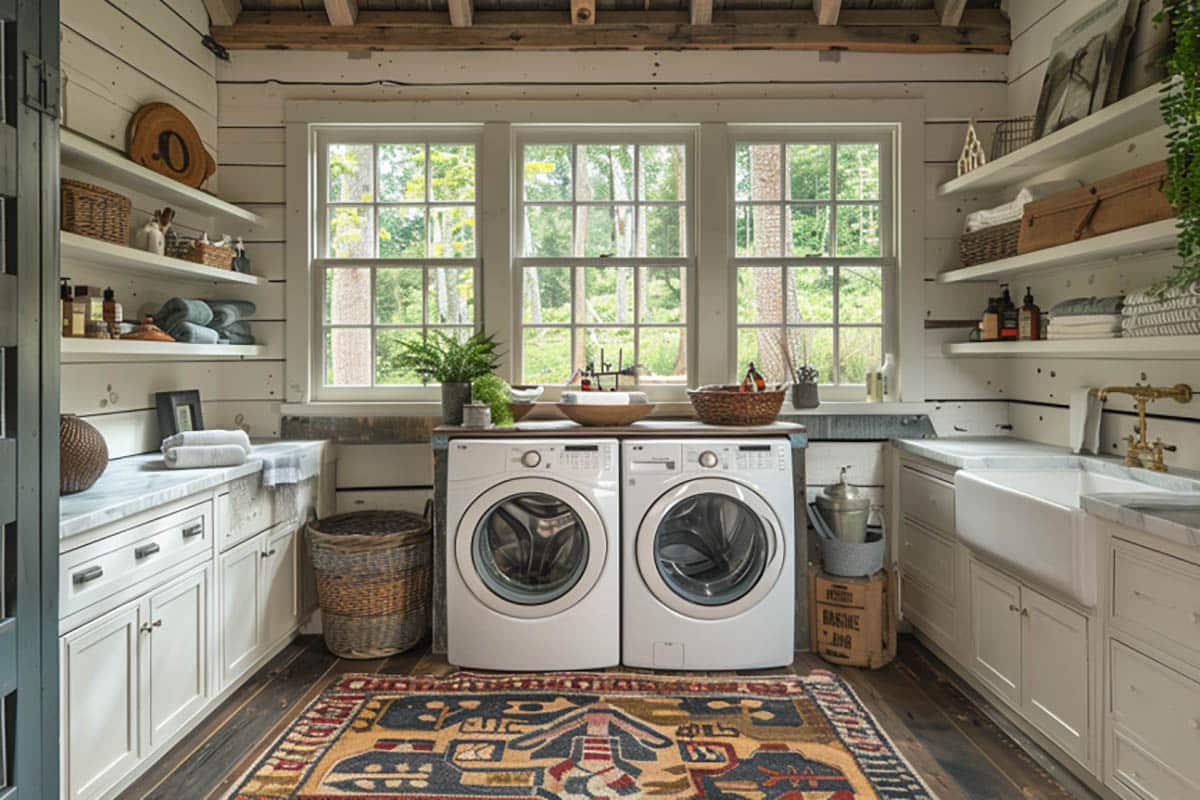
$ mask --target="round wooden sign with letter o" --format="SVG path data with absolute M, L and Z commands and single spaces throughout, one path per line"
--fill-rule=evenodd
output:
M 191 121 L 178 109 L 168 104 L 155 102 L 141 107 L 132 118 L 127 131 L 127 154 L 131 160 L 156 172 L 179 181 L 197 189 L 216 171 L 216 165 Z

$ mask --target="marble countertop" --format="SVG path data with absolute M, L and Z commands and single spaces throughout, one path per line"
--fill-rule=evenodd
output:
M 263 457 L 301 449 L 304 458 L 321 459 L 324 441 L 262 441 L 253 445 L 253 452 L 244 464 L 234 467 L 177 470 L 167 469 L 159 452 L 112 460 L 98 481 L 86 491 L 62 497 L 60 501 L 60 538 L 64 539 L 125 518 L 146 510 L 261 471 Z
M 1163 474 L 1140 468 L 1127 468 L 1119 458 L 1075 454 L 1066 448 L 1007 437 L 964 437 L 943 439 L 894 439 L 893 444 L 900 450 L 950 467 L 962 469 L 1062 469 L 1083 467 L 1088 470 L 1138 481 L 1174 494 L 1165 494 L 1154 492 L 1117 494 L 1103 493 L 1081 496 L 1080 506 L 1090 514 L 1185 545 L 1200 546 L 1200 475 L 1184 471 Z
M 694 419 L 659 419 L 649 418 L 627 426 L 615 427 L 584 426 L 569 420 L 540 420 L 520 422 L 514 426 L 476 429 L 445 425 L 436 428 L 434 432 L 452 438 L 524 438 L 549 435 L 556 436 L 602 437 L 621 436 L 625 437 L 638 436 L 731 437 L 782 436 L 805 433 L 805 427 L 800 424 L 779 421 L 768 425 L 744 427 L 707 425 Z

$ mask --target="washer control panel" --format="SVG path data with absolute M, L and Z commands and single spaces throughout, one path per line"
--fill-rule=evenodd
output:
M 516 444 L 508 448 L 507 472 L 573 472 L 584 473 L 608 471 L 614 468 L 616 449 L 615 445 L 592 443 L 531 443 L 527 445 Z
M 789 453 L 786 444 L 767 442 L 716 443 L 711 441 L 697 444 L 684 444 L 683 463 L 685 471 L 716 471 L 755 472 L 785 470 L 788 464 Z
M 450 482 L 490 479 L 502 474 L 559 477 L 583 481 L 613 481 L 617 480 L 619 447 L 616 440 L 562 439 L 532 439 L 478 440 L 456 439 L 449 442 L 449 461 L 448 478 Z

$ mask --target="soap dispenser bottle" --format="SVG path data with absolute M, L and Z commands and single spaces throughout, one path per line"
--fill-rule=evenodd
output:
M 1000 319 L 999 339 L 1011 341 L 1019 338 L 1019 312 L 1012 299 L 1008 286 L 1006 284 L 1003 288 L 999 311 Z
M 1041 338 L 1041 310 L 1035 303 L 1031 291 L 1031 287 L 1027 287 L 1026 293 L 1019 317 L 1019 339 L 1024 340 L 1037 340 Z
M 981 331 L 981 341 L 995 341 L 1000 338 L 999 303 L 997 298 L 991 297 L 982 318 Z

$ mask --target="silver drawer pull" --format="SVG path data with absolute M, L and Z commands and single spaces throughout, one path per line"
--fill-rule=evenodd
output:
M 100 566 L 93 566 L 72 575 L 72 581 L 74 585 L 82 585 L 97 579 L 103 575 L 103 568 Z
M 140 560 L 154 554 L 160 552 L 161 548 L 159 544 L 154 542 L 137 547 L 134 552 L 136 560 Z
M 203 534 L 204 527 L 202 523 L 198 523 L 182 530 L 182 538 L 187 539 Z

